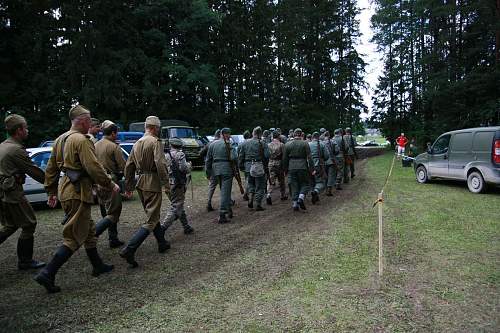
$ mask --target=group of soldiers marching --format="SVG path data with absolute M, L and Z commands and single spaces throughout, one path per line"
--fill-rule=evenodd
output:
M 172 137 L 166 150 L 159 136 L 161 123 L 158 117 L 150 116 L 145 119 L 145 135 L 135 143 L 126 162 L 116 141 L 119 126 L 108 120 L 101 122 L 92 117 L 88 108 L 78 105 L 69 110 L 70 129 L 56 139 L 45 171 L 38 168 L 31 160 L 23 145 L 28 136 L 28 124 L 24 117 L 13 114 L 4 119 L 9 138 L 0 144 L 0 198 L 1 212 L 0 245 L 18 229 L 22 229 L 17 246 L 18 268 L 22 270 L 42 268 L 33 279 L 52 294 L 62 290 L 54 282 L 58 271 L 83 244 L 92 267 L 92 273 L 95 277 L 113 270 L 113 265 L 104 263 L 97 250 L 97 238 L 107 230 L 110 248 L 121 248 L 119 254 L 132 268 L 138 267 L 134 254 L 151 232 L 158 243 L 158 252 L 163 253 L 171 247 L 164 234 L 176 219 L 180 221 L 186 235 L 195 232 L 189 223 L 184 206 L 187 185 L 190 180 L 191 165 L 182 151 L 182 140 Z M 257 126 L 235 150 L 230 143 L 231 129 L 224 128 L 215 132 L 215 139 L 206 148 L 205 169 L 209 184 L 207 210 L 212 212 L 212 197 L 219 184 L 221 190 L 218 223 L 229 223 L 233 217 L 234 200 L 231 195 L 233 181 L 235 177 L 241 193 L 251 209 L 264 210 L 263 201 L 272 206 L 272 194 L 279 183 L 280 199 L 287 200 L 286 176 L 294 210 L 305 209 L 305 197 L 310 191 L 312 204 L 319 202 L 319 195 L 326 187 L 328 195 L 332 195 L 332 188 L 341 189 L 341 183 L 348 180 L 347 171 L 354 177 L 355 140 L 348 128 L 345 135 L 338 129 L 333 137 L 324 129 L 312 134 L 310 141 L 306 140 L 301 129 L 296 129 L 287 137 L 278 129 L 265 130 Z M 33 259 L 34 235 L 37 223 L 35 213 L 24 195 L 23 186 L 26 174 L 43 184 L 48 196 L 48 205 L 53 208 L 60 204 L 65 214 L 63 221 L 63 241 L 48 264 Z M 122 209 L 122 198 L 119 183 L 124 177 L 124 196 L 130 198 L 136 190 L 146 215 L 145 220 L 125 245 L 118 237 L 118 225 Z M 98 197 L 102 218 L 95 224 L 91 217 L 91 208 L 95 193 Z M 163 191 L 172 202 L 164 218 L 160 221 Z M 245 187 L 240 177 L 240 170 L 245 174 Z M 104 137 L 98 141 L 95 137 L 100 130 Z
M 238 145 L 237 150 L 232 147 L 230 140 L 231 133 L 229 128 L 224 128 L 215 132 L 213 141 L 206 147 L 205 170 L 209 182 L 207 210 L 213 212 L 212 199 L 216 186 L 220 185 L 221 194 L 218 223 L 229 223 L 233 217 L 232 207 L 235 202 L 231 197 L 233 177 L 236 179 L 244 200 L 248 201 L 248 208 L 263 211 L 264 198 L 268 206 L 273 204 L 272 193 L 279 184 L 280 200 L 288 200 L 286 181 L 292 201 L 293 211 L 306 210 L 305 201 L 307 194 L 311 191 L 311 201 L 314 205 L 320 200 L 319 195 L 326 189 L 326 196 L 333 196 L 332 189 L 342 190 L 341 184 L 346 183 L 355 176 L 354 161 L 357 157 L 355 148 L 357 144 L 350 128 L 346 128 L 345 132 L 341 129 L 335 129 L 333 138 L 325 128 L 312 134 L 310 139 L 306 139 L 304 132 L 299 128 L 290 131 L 288 137 L 284 136 L 279 128 L 262 131 L 262 127 L 255 127 L 252 132 L 246 131 L 244 135 L 245 141 Z M 245 187 L 240 178 L 240 171 L 245 173 Z

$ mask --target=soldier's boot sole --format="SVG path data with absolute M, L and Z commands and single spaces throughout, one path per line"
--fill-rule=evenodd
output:
M 165 242 L 167 243 L 158 244 L 158 252 L 160 253 L 164 253 L 171 248 L 171 246 L 169 242 Z
M 317 192 L 316 191 L 312 191 L 311 194 L 312 195 L 311 200 L 312 204 L 316 204 L 319 200 L 319 196 Z
M 263 211 L 266 209 L 262 207 L 263 206 L 257 205 L 256 210 L 257 211 Z
M 121 258 L 125 259 L 127 263 L 128 263 L 130 268 L 137 268 L 139 265 L 135 259 L 135 253 L 131 253 L 130 251 L 126 251 L 122 250 L 119 255 L 120 255 Z M 127 249 L 126 247 L 125 250 Z
M 186 234 L 186 235 L 194 233 L 194 228 L 189 225 L 185 227 L 184 230 L 184 234 Z
M 212 205 L 207 205 L 206 210 L 207 208 L 207 212 L 209 212 L 214 211 L 214 207 L 213 209 Z
M 93 277 L 97 277 L 102 274 L 110 272 L 114 269 L 114 265 L 102 264 L 101 266 L 97 268 L 93 268 L 93 270 L 91 274 Z

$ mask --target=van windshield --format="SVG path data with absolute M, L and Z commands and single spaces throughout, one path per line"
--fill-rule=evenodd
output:
M 432 151 L 433 154 L 441 154 L 445 153 L 448 149 L 451 135 L 445 135 L 437 139 L 433 146 Z

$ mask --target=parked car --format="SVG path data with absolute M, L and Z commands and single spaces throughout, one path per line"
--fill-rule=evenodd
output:
M 24 193 L 27 199 L 31 203 L 45 203 L 47 200 L 47 195 L 44 186 L 33 179 L 27 175 L 26 178 L 24 186 L 23 184 Z M 52 147 L 41 147 L 37 148 L 30 148 L 26 149 L 32 161 L 40 168 L 45 171 L 52 151 Z M 122 153 L 127 161 L 129 154 L 122 146 Z M 119 185 L 122 187 L 122 184 Z
M 379 146 L 381 145 L 376 142 L 377 141 L 371 140 L 367 140 L 369 141 L 366 141 L 358 143 L 359 146 L 369 147 L 370 146 Z
M 431 179 L 437 178 L 444 179 L 451 179 L 467 181 L 468 189 L 474 193 L 478 193 L 483 192 L 488 184 L 496 185 L 500 185 L 500 126 L 498 127 L 486 127 L 466 129 L 448 132 L 441 135 L 427 152 L 417 156 L 414 161 L 414 169 L 416 174 L 416 178 L 419 183 L 424 183 Z
M 45 141 L 40 144 L 39 147 L 51 147 L 53 146 L 55 141 L 53 140 L 48 140 L 50 141 Z

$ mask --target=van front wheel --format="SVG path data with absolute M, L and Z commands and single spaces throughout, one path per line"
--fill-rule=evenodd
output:
M 428 182 L 427 170 L 426 169 L 423 165 L 420 165 L 416 170 L 416 178 L 417 182 L 421 183 L 425 183 Z
M 467 182 L 469 190 L 474 193 L 480 193 L 484 191 L 485 187 L 485 183 L 483 178 L 480 172 L 476 171 L 475 171 L 471 173 L 470 173 L 467 179 Z

